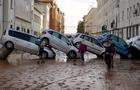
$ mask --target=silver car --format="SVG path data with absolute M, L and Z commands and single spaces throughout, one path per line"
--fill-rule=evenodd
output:
M 139 50 L 140 50 L 140 36 L 136 36 L 132 38 L 131 38 L 128 40 L 127 41 L 128 44 L 134 47 Z
M 73 39 L 73 43 L 78 49 L 79 47 L 79 42 L 81 42 L 81 41 L 85 44 L 87 45 L 87 50 L 92 53 L 96 54 L 97 56 L 104 57 L 105 49 L 103 45 L 96 39 L 92 36 L 86 34 L 80 33 L 78 33 Z
M 62 51 L 62 52 L 66 53 L 69 59 L 79 58 L 79 57 L 78 49 L 77 48 L 73 46 L 72 42 L 66 37 L 62 34 L 58 32 L 51 29 L 49 29 L 44 31 L 43 31 L 41 36 L 39 37 L 41 37 L 41 41 L 45 41 L 47 45 L 49 45 L 53 47 L 58 50 Z
M 26 52 L 33 54 L 38 55 L 39 51 L 39 48 L 37 44 L 36 45 L 36 41 L 38 41 L 38 38 L 29 34 L 14 30 L 8 29 L 6 30 L 5 30 L 2 36 L 2 40 L 1 38 L 2 41 L 1 41 L 4 46 L 8 49 L 11 50 L 9 49 L 14 49 L 14 48 L 25 51 Z M 50 49 L 52 48 L 46 47 L 45 46 L 43 54 L 44 58 L 53 58 L 55 57 L 55 53 Z

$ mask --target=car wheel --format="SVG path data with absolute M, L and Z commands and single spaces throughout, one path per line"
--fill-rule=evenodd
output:
M 14 48 L 14 46 L 13 42 L 9 41 L 5 43 L 5 47 L 8 49 L 10 49 L 10 50 Z
M 48 53 L 47 52 L 43 52 L 42 54 L 42 58 L 45 59 L 49 58 L 48 57 Z
M 45 38 L 43 39 L 42 39 L 41 43 L 44 42 L 45 42 L 45 45 L 49 45 L 49 40 Z
M 69 59 L 73 59 L 76 58 L 76 52 L 74 51 L 70 51 L 67 55 Z

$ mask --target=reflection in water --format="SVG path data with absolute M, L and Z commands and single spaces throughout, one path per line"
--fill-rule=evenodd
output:
M 67 57 L 68 58 L 65 53 L 64 53 L 60 51 L 57 50 L 55 51 L 56 53 L 55 61 L 58 62 L 67 62 L 68 61 Z M 97 58 L 98 57 L 94 54 L 92 54 L 88 52 L 86 52 L 84 56 L 85 58 L 85 62 L 88 62 L 93 59 Z
M 67 58 L 66 54 L 60 51 L 56 50 L 55 52 L 56 52 L 55 62 L 67 62 Z
M 114 79 L 114 73 L 111 69 L 110 71 L 105 72 L 105 79 L 111 81 Z

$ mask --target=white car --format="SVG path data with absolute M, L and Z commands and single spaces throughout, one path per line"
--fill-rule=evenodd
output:
M 72 42 L 66 37 L 62 34 L 58 32 L 51 29 L 50 29 L 43 31 L 41 37 L 40 35 L 41 41 L 45 41 L 46 43 L 47 44 L 53 47 L 58 50 L 62 51 L 62 52 L 66 53 L 69 59 L 79 58 L 80 54 L 79 56 L 78 49 L 77 48 L 73 46 Z
M 131 38 L 128 40 L 127 41 L 128 44 L 134 47 L 139 50 L 140 50 L 140 36 L 136 36 L 136 37 Z
M 38 38 L 29 34 L 24 33 L 19 31 L 8 29 L 6 30 L 5 30 L 2 36 L 2 41 L 1 41 L 4 46 L 8 49 L 11 50 L 9 49 L 14 49 L 14 48 L 25 51 L 26 52 L 33 54 L 38 55 L 39 51 L 39 48 L 37 44 L 36 45 L 36 40 L 37 42 Z M 52 48 L 46 47 L 45 46 L 43 54 L 44 58 L 53 58 L 55 57 L 55 53 L 50 49 Z
M 103 45 L 96 39 L 92 36 L 86 34 L 80 33 L 78 33 L 73 39 L 73 43 L 78 49 L 79 47 L 79 42 L 81 42 L 81 41 L 85 44 L 87 45 L 87 51 L 88 51 L 97 55 L 98 56 L 104 57 L 105 49 Z

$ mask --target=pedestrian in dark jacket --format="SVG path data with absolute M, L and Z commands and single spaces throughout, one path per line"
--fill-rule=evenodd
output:
M 43 56 L 44 49 L 45 45 L 45 42 L 44 41 L 40 43 L 39 48 L 39 57 L 40 57 L 39 61 L 37 61 L 38 64 L 43 63 L 45 63 Z
M 80 55 L 80 59 L 83 66 L 84 64 L 84 60 L 85 62 L 84 56 L 85 51 L 86 53 L 87 47 L 84 43 L 83 45 L 83 42 L 80 42 L 79 51 Z
M 105 62 L 107 65 L 107 67 L 108 69 L 113 68 L 113 57 L 116 52 L 116 50 L 115 46 L 112 42 L 112 39 L 110 38 L 108 39 L 106 39 L 108 40 L 104 42 L 105 50 Z

